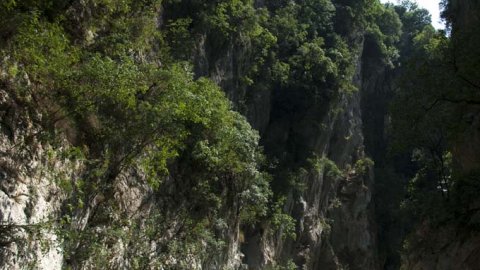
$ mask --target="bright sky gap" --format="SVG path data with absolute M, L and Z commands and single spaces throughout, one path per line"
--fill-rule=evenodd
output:
M 432 16 L 432 25 L 437 29 L 444 29 L 445 27 L 444 23 L 441 21 L 440 16 L 440 12 L 439 1 L 433 0 L 416 0 L 419 6 L 428 10 Z M 401 1 L 387 0 L 381 0 L 382 3 L 388 3 L 386 2 L 396 3 Z

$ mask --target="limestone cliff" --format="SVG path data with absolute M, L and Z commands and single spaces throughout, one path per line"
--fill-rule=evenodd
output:
M 285 166 L 296 167 L 293 163 L 315 157 L 322 157 L 303 168 L 304 172 L 297 181 L 304 187 L 300 190 L 289 190 L 284 208 L 297 221 L 295 226 L 296 240 L 284 239 L 279 235 L 271 235 L 269 226 L 256 228 L 244 228 L 245 238 L 242 248 L 245 264 L 251 269 L 262 269 L 291 259 L 301 269 L 375 269 L 379 268 L 376 252 L 376 235 L 373 214 L 372 193 L 374 177 L 371 163 L 361 164 L 367 159 L 364 142 L 362 114 L 362 101 L 364 82 L 362 54 L 372 48 L 364 47 L 363 30 L 351 28 L 345 35 L 351 37 L 352 51 L 355 55 L 355 73 L 351 79 L 359 91 L 342 95 L 332 99 L 309 100 L 294 112 L 288 113 L 282 112 L 284 99 L 288 99 L 289 91 L 280 89 L 251 89 L 238 83 L 243 74 L 245 60 L 249 48 L 232 46 L 223 54 L 215 55 L 215 59 L 209 59 L 208 36 L 202 36 L 197 43 L 196 68 L 199 75 L 207 75 L 219 83 L 237 108 L 245 114 L 253 127 L 260 131 L 267 156 L 275 160 L 280 152 L 288 156 L 288 149 L 294 147 L 293 157 L 289 157 L 292 163 Z M 281 181 L 287 176 L 288 170 L 283 170 L 273 181 Z M 328 165 L 333 166 L 341 172 L 336 175 Z
M 209 77 L 223 88 L 236 109 L 244 113 L 254 128 L 258 130 L 269 162 L 282 159 L 273 170 L 273 183 L 285 181 L 287 175 L 294 174 L 297 188 L 283 191 L 287 199 L 280 207 L 294 219 L 295 239 L 286 238 L 268 222 L 241 226 L 238 215 L 229 208 L 221 211 L 225 224 L 217 224 L 216 234 L 225 244 L 214 254 L 202 254 L 200 250 L 184 251 L 184 259 L 162 253 L 162 249 L 170 249 L 182 232 L 182 208 L 188 207 L 188 195 L 182 189 L 183 164 L 172 164 L 171 175 L 164 180 L 161 191 L 155 191 L 146 184 L 144 172 L 137 166 L 126 167 L 111 179 L 112 186 L 103 190 L 92 188 L 84 190 L 84 179 L 90 177 L 93 165 L 76 155 L 79 132 L 68 120 L 59 120 L 53 128 L 54 142 L 40 138 L 51 131 L 43 131 L 41 110 L 30 109 L 15 95 L 14 80 L 3 70 L 1 99 L 2 139 L 0 211 L 2 228 L 1 239 L 1 268 L 6 269 L 21 269 L 29 266 L 44 269 L 59 269 L 68 265 L 76 269 L 91 269 L 100 265 L 112 269 L 129 269 L 139 267 L 144 260 L 150 268 L 175 266 L 184 269 L 237 269 L 243 267 L 258 269 L 292 263 L 304 269 L 378 269 L 375 228 L 373 219 L 372 192 L 374 177 L 371 164 L 364 151 L 362 109 L 364 29 L 358 25 L 348 30 L 338 30 L 351 47 L 353 73 L 347 79 L 359 90 L 336 89 L 324 90 L 341 94 L 326 94 L 310 100 L 308 92 L 294 92 L 293 108 L 285 102 L 292 93 L 288 88 L 275 86 L 254 89 L 241 82 L 252 62 L 250 44 L 226 43 L 216 54 L 211 46 L 213 36 L 206 34 L 196 36 L 192 54 L 196 75 Z M 78 36 L 88 36 L 86 45 L 99 36 L 82 27 Z M 78 21 L 86 20 L 95 13 L 88 9 L 73 18 Z M 149 233 L 159 233 L 159 237 L 153 241 L 148 238 Z M 156 217 L 161 215 L 162 223 L 155 228 Z M 238 204 L 238 197 L 233 195 L 231 207 Z M 337 25 L 344 27 L 345 22 L 338 17 Z M 28 87 L 32 84 L 27 77 L 23 83 Z M 80 5 L 68 10 L 73 13 Z M 258 1 L 257 8 L 265 5 Z
M 0 16 L 9 12 L 18 12 L 12 19 L 0 19 L 13 26 L 0 28 L 0 54 L 0 269 L 311 269 L 397 269 L 400 264 L 399 250 L 407 232 L 396 213 L 404 196 L 410 167 L 388 156 L 390 122 L 389 107 L 401 68 L 398 53 L 407 55 L 414 36 L 405 32 L 400 41 L 401 12 L 378 1 L 322 0 L 274 1 L 167 1 L 147 0 L 143 1 L 73 0 L 47 4 L 39 2 L 0 4 Z M 478 264 L 478 235 L 452 226 L 437 228 L 422 222 L 406 243 L 403 264 L 405 269 L 474 269 Z M 461 22 L 469 25 L 479 17 L 454 0 Z M 474 124 L 468 136 L 479 137 Z M 469 148 L 459 142 L 458 151 Z

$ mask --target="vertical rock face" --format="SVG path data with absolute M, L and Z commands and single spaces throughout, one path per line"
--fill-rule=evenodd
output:
M 284 93 L 277 89 L 269 89 L 254 92 L 246 87 L 239 87 L 236 83 L 242 75 L 242 65 L 249 48 L 230 48 L 225 54 L 213 61 L 207 57 L 209 48 L 205 44 L 207 36 L 203 36 L 197 44 L 196 69 L 199 75 L 210 76 L 223 88 L 235 107 L 245 114 L 253 127 L 259 130 L 267 156 L 273 157 L 288 153 L 295 153 L 290 159 L 295 162 L 314 156 L 323 157 L 309 165 L 298 181 L 304 185 L 303 189 L 288 192 L 285 210 L 298 222 L 295 229 L 296 239 L 284 239 L 278 235 L 271 235 L 269 227 L 246 229 L 242 251 L 244 255 L 244 263 L 251 269 L 263 269 L 267 266 L 289 258 L 302 269 L 379 269 L 376 253 L 376 235 L 373 217 L 372 191 L 374 178 L 371 164 L 360 164 L 366 160 L 363 131 L 362 108 L 363 71 L 362 67 L 363 35 L 353 30 L 347 35 L 356 37 L 352 42 L 352 50 L 356 52 L 356 71 L 352 79 L 359 91 L 334 98 L 321 97 L 316 100 L 306 100 L 302 108 L 290 113 L 282 112 L 282 102 L 287 102 L 284 96 L 293 93 Z M 331 171 L 336 170 L 343 172 L 335 174 Z M 276 175 L 280 178 L 286 175 Z
M 261 269 L 283 258 L 289 258 L 304 269 L 377 269 L 374 225 L 372 219 L 371 199 L 373 176 L 370 165 L 360 166 L 354 165 L 365 159 L 361 113 L 361 92 L 342 95 L 331 101 L 311 101 L 310 106 L 296 115 L 272 116 L 277 111 L 274 91 L 255 93 L 245 103 L 246 89 L 236 88 L 233 83 L 241 74 L 242 50 L 231 49 L 214 64 L 203 58 L 203 64 L 215 67 L 211 77 L 226 89 L 227 96 L 239 107 L 244 106 L 246 113 L 252 124 L 261 131 L 267 150 L 274 152 L 279 149 L 267 149 L 274 146 L 281 148 L 295 147 L 304 159 L 308 153 L 315 153 L 321 160 L 313 161 L 299 180 L 305 187 L 299 191 L 290 191 L 284 209 L 297 220 L 296 240 L 284 239 L 279 235 L 272 235 L 267 227 L 246 232 L 241 251 L 238 236 L 239 230 L 237 221 L 231 220 L 232 227 L 224 232 L 230 247 L 210 263 L 196 262 L 190 267 L 210 269 L 237 269 L 242 264 L 252 269 Z M 48 226 L 48 222 L 55 221 L 65 203 L 65 197 L 59 187 L 62 178 L 78 179 L 83 169 L 82 164 L 59 158 L 61 149 L 51 150 L 48 145 L 37 142 L 30 142 L 27 137 L 35 139 L 36 128 L 25 112 L 3 90 L 2 95 L 2 160 L 0 206 L 2 225 L 1 267 L 12 269 L 20 269 L 33 262 L 42 269 L 61 269 L 64 258 L 54 230 L 57 223 Z M 154 207 L 178 207 L 165 202 L 151 200 L 152 191 L 145 186 L 135 184 L 141 175 L 132 171 L 116 180 L 114 195 L 124 214 L 132 220 L 131 226 L 138 220 L 147 219 Z M 113 251 L 108 264 L 121 268 L 130 268 L 136 246 L 119 241 L 108 246 Z M 97 207 L 103 198 L 92 195 L 88 211 L 77 214 L 79 226 L 88 220 L 89 224 L 97 224 L 96 217 L 90 217 L 89 210 Z M 361 55 L 357 55 L 354 83 L 360 90 L 362 85 Z M 25 242 L 23 247 L 11 237 L 22 238 L 38 229 L 38 241 Z M 164 241 L 175 231 L 175 220 L 172 216 L 171 229 L 167 230 Z M 97 254 L 78 267 L 87 268 L 98 258 Z M 177 189 L 173 181 L 170 189 L 163 196 L 174 196 Z M 104 228 L 99 220 L 95 230 L 100 233 Z M 360 52 L 363 43 L 360 39 L 356 45 Z M 107 246 L 107 239 L 99 238 L 99 242 Z M 17 225 L 14 232 L 9 230 L 9 225 Z M 119 227 L 128 230 L 127 224 Z
M 266 154 L 271 160 L 288 155 L 286 167 L 298 173 L 295 180 L 301 187 L 287 192 L 284 210 L 295 219 L 295 239 L 285 238 L 271 228 L 271 224 L 262 224 L 253 228 L 240 228 L 238 217 L 232 210 L 225 210 L 226 225 L 217 231 L 226 242 L 227 248 L 203 262 L 193 254 L 184 254 L 191 263 L 185 269 L 262 269 L 290 260 L 302 269 L 379 269 L 372 199 L 374 177 L 371 163 L 365 153 L 363 105 L 364 90 L 371 81 L 365 79 L 361 53 L 369 49 L 364 47 L 363 30 L 352 29 L 344 35 L 350 37 L 351 50 L 355 53 L 355 73 L 351 79 L 359 90 L 351 93 L 343 92 L 336 96 L 319 96 L 309 100 L 300 93 L 287 93 L 285 89 L 263 89 L 253 92 L 240 81 L 250 60 L 248 46 L 229 44 L 228 49 L 211 59 L 206 35 L 196 38 L 195 71 L 197 76 L 208 76 L 223 88 L 236 109 L 244 113 L 253 127 L 259 131 Z M 103 205 L 102 195 L 93 193 L 85 209 L 74 214 L 74 226 L 88 228 L 99 237 L 94 241 L 109 253 L 86 254 L 82 264 L 75 264 L 75 258 L 65 258 L 54 230 L 61 226 L 60 214 L 69 203 L 59 187 L 63 178 L 80 179 L 85 164 L 60 158 L 62 147 L 50 152 L 48 144 L 35 141 L 37 128 L 21 108 L 3 90 L 0 94 L 0 112 L 2 116 L 0 171 L 0 217 L 2 229 L 0 233 L 0 266 L 6 269 L 23 269 L 33 262 L 41 269 L 61 269 L 65 259 L 77 269 L 89 269 L 99 262 L 117 269 L 135 268 L 135 259 L 160 260 L 175 265 L 176 257 L 149 258 L 157 246 L 166 246 L 180 229 L 177 213 L 183 207 L 181 194 L 189 191 L 182 190 L 181 180 L 170 177 L 165 180 L 165 189 L 157 193 L 144 184 L 142 173 L 132 169 L 114 179 L 114 188 L 108 194 L 114 197 L 115 205 L 121 209 L 115 214 L 109 212 L 111 205 Z M 157 242 L 146 242 L 141 235 L 128 243 L 118 239 L 112 242 L 106 230 L 113 227 L 117 234 L 128 233 L 135 225 L 140 231 L 149 229 L 148 224 L 158 209 L 166 209 L 168 221 L 161 239 Z M 289 94 L 302 101 L 301 106 L 294 111 L 285 110 L 283 103 L 289 102 Z M 36 230 L 39 239 L 20 246 L 12 237 L 24 238 Z M 128 218 L 127 224 L 116 224 L 120 215 Z M 274 180 L 288 177 L 280 169 Z M 64 141 L 66 152 L 70 145 Z M 14 231 L 10 230 L 10 225 L 16 225 Z M 41 244 L 49 243 L 47 249 Z M 82 249 L 80 244 L 73 249 Z M 260 7 L 263 1 L 256 1 Z M 92 208 L 98 213 L 95 217 Z
M 24 104 L 9 84 L 8 68 L 0 67 L 0 269 L 61 269 L 67 267 L 78 269 L 94 269 L 100 267 L 112 269 L 347 269 L 395 269 L 402 262 L 404 269 L 478 269 L 480 262 L 479 231 L 459 229 L 454 223 L 435 227 L 427 222 L 419 225 L 405 244 L 406 251 L 401 262 L 398 253 L 405 233 L 392 221 L 394 214 L 376 213 L 375 204 L 399 199 L 387 199 L 374 193 L 375 182 L 379 182 L 395 167 L 387 159 L 388 137 L 385 133 L 389 124 L 388 107 L 391 98 L 393 81 L 397 74 L 385 62 L 375 33 L 366 34 L 367 22 L 354 22 L 356 9 L 366 8 L 366 1 L 333 1 L 312 1 L 324 14 L 327 21 L 310 33 L 312 42 L 299 49 L 301 57 L 311 57 L 303 51 L 312 50 L 321 54 L 351 54 L 353 73 L 344 79 L 351 82 L 358 90 L 337 89 L 341 84 L 337 77 L 334 83 L 312 79 L 320 84 L 288 88 L 277 81 L 261 81 L 263 87 L 253 87 L 249 72 L 254 63 L 252 40 L 236 40 L 236 32 L 224 40 L 211 30 L 183 28 L 173 29 L 192 34 L 180 59 L 192 60 L 196 77 L 208 77 L 222 88 L 236 110 L 242 113 L 259 133 L 261 144 L 265 151 L 267 172 L 272 176 L 271 185 L 280 209 L 270 208 L 288 214 L 294 220 L 267 220 L 247 225 L 241 219 L 242 196 L 235 185 L 235 171 L 228 171 L 225 183 L 215 183 L 212 193 L 189 194 L 205 178 L 219 178 L 213 173 L 189 179 L 206 164 L 188 163 L 193 147 L 188 146 L 186 155 L 168 164 L 169 175 L 162 178 L 161 189 L 156 190 L 148 184 L 146 173 L 136 160 L 115 174 L 108 170 L 98 177 L 84 178 L 95 174 L 86 160 L 76 156 L 76 132 L 60 119 L 51 130 L 46 131 L 41 114 Z M 459 49 L 462 55 L 479 48 L 471 45 L 478 37 L 478 33 L 463 29 L 477 29 L 480 23 L 478 0 L 451 0 L 451 14 L 453 26 L 452 36 L 467 45 Z M 459 142 L 455 142 L 455 155 L 465 171 L 477 169 L 479 161 L 479 122 L 478 109 L 472 110 L 471 124 Z M 98 35 L 108 34 L 101 31 L 93 32 L 81 25 L 82 20 L 94 13 L 87 1 L 73 1 L 76 5 L 90 7 L 83 12 L 70 8 L 86 47 L 93 45 Z M 255 9 L 270 5 L 282 5 L 290 1 L 259 1 L 233 1 Z M 110 181 L 106 187 L 82 190 L 83 178 Z M 480 203 L 472 202 L 467 209 L 472 220 L 480 220 Z M 221 204 L 213 214 L 200 211 L 196 204 Z M 181 8 L 196 4 L 200 9 L 206 7 L 202 1 L 182 2 Z M 349 44 L 346 50 L 328 51 L 329 45 Z M 162 17 L 156 9 L 152 20 L 162 28 Z M 332 55 L 327 68 L 341 68 Z M 458 63 L 468 68 L 471 60 L 460 57 Z M 224 9 L 215 7 L 216 15 L 227 16 Z M 137 93 L 133 99 L 145 99 L 151 87 L 145 95 Z M 277 59 L 288 67 L 290 58 Z M 29 87 L 31 83 L 26 74 L 22 82 Z M 199 231 L 190 239 L 188 234 L 199 227 Z M 193 224 L 198 221 L 208 223 L 204 227 Z M 56 138 L 52 140 L 43 139 L 45 134 Z M 321 76 L 323 71 L 309 75 Z M 395 249 L 382 252 L 383 247 Z M 379 229 L 375 221 L 383 222 Z
M 398 253 L 404 234 L 402 226 L 398 224 L 397 218 L 393 217 L 392 210 L 388 206 L 396 204 L 395 199 L 399 198 L 403 195 L 394 196 L 394 194 L 401 194 L 402 190 L 398 183 L 392 183 L 387 173 L 394 170 L 390 160 L 387 155 L 387 150 L 389 142 L 388 126 L 390 121 L 388 107 L 393 96 L 393 89 L 394 81 L 398 76 L 398 72 L 394 69 L 385 65 L 378 57 L 379 53 L 371 43 L 371 41 L 368 37 L 365 42 L 365 48 L 362 58 L 362 74 L 361 107 L 365 149 L 367 155 L 371 157 L 375 162 L 374 170 L 375 174 L 375 182 L 373 186 L 372 200 L 377 207 L 375 209 L 376 232 L 377 236 L 378 263 L 385 269 L 398 269 L 400 262 L 400 256 Z
M 30 117 L 5 89 L 0 89 L 0 106 L 1 122 L 0 147 L 0 266 L 4 269 L 22 269 L 26 267 L 35 265 L 43 269 L 60 269 L 62 265 L 62 256 L 54 229 L 48 223 L 56 214 L 59 210 L 64 197 L 57 181 L 59 177 L 74 177 L 79 165 L 65 160 L 57 159 L 51 147 L 44 145 L 37 140 L 35 133 L 39 131 L 39 126 L 34 125 Z

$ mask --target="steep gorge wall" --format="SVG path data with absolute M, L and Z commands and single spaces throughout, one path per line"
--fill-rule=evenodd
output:
M 253 127 L 259 131 L 267 157 L 272 164 L 279 158 L 285 160 L 272 170 L 273 184 L 284 181 L 288 173 L 297 173 L 295 180 L 300 187 L 287 190 L 283 210 L 294 218 L 296 239 L 285 238 L 268 223 L 242 226 L 234 209 L 223 209 L 222 214 L 227 224 L 219 224 L 216 234 L 226 243 L 226 247 L 204 257 L 194 253 L 184 253 L 188 265 L 176 266 L 182 269 L 262 269 L 291 261 L 303 269 L 379 269 L 379 264 L 372 198 L 374 182 L 373 168 L 365 152 L 364 130 L 370 126 L 365 125 L 366 90 L 371 83 L 364 53 L 369 51 L 371 45 L 365 45 L 365 28 L 354 27 L 343 30 L 337 25 L 353 56 L 352 65 L 355 70 L 350 80 L 359 91 L 339 91 L 338 95 L 319 95 L 315 99 L 301 91 L 294 92 L 274 86 L 260 89 L 251 89 L 240 82 L 250 64 L 248 45 L 229 43 L 226 49 L 217 54 L 208 47 L 208 35 L 198 36 L 195 43 L 194 68 L 197 76 L 207 76 L 223 88 L 236 109 L 245 115 Z M 113 188 L 105 193 L 93 192 L 83 209 L 72 216 L 74 226 L 94 232 L 94 238 L 81 239 L 73 248 L 84 261 L 64 257 L 61 241 L 55 237 L 56 223 L 52 226 L 36 226 L 61 218 L 69 204 L 59 187 L 59 179 L 81 179 L 87 164 L 61 155 L 64 149 L 67 153 L 71 146 L 69 142 L 64 141 L 54 148 L 45 142 L 36 142 L 35 122 L 31 118 L 39 117 L 36 112 L 28 113 L 10 97 L 7 88 L 2 93 L 2 120 L 14 122 L 2 127 L 3 154 L 2 159 L 3 177 L 0 209 L 2 224 L 15 225 L 21 240 L 38 228 L 39 241 L 31 240 L 22 248 L 8 237 L 15 234 L 3 227 L 9 234 L 1 244 L 1 266 L 6 269 L 19 269 L 35 264 L 41 268 L 59 269 L 65 264 L 80 269 L 89 269 L 99 264 L 118 269 L 136 268 L 139 259 L 163 262 L 174 266 L 181 259 L 173 256 L 155 257 L 157 247 L 170 248 L 169 242 L 180 234 L 183 225 L 178 214 L 187 204 L 188 190 L 182 189 L 182 172 L 181 165 L 174 169 L 172 175 L 166 179 L 163 191 L 156 191 L 146 185 L 143 173 L 135 167 L 125 170 L 113 180 Z M 155 225 L 157 211 L 165 212 L 166 224 L 157 229 L 161 238 L 151 242 L 141 233 L 149 232 Z M 82 255 L 82 245 L 96 244 L 95 252 Z M 298 102 L 293 110 L 287 110 L 285 104 L 293 96 Z M 14 177 L 8 173 L 8 166 L 14 166 L 18 181 L 13 182 Z M 238 205 L 238 198 L 233 197 L 232 206 Z M 112 196 L 113 200 L 107 203 L 104 196 Z M 348 22 L 338 21 L 345 28 Z M 153 270 L 157 266 L 151 262 L 150 266 Z M 385 62 L 378 63 L 381 70 Z M 44 247 L 45 240 L 50 243 Z
M 371 48 L 364 48 L 364 34 L 361 29 L 353 29 L 345 35 L 353 37 L 351 43 L 356 60 L 354 64 L 356 71 L 351 80 L 359 90 L 351 94 L 344 94 L 332 100 L 309 101 L 307 106 L 289 114 L 280 115 L 282 95 L 289 95 L 279 89 L 258 90 L 239 87 L 237 83 L 242 76 L 242 63 L 248 48 L 231 47 L 225 54 L 212 61 L 206 57 L 209 48 L 204 45 L 208 36 L 203 36 L 198 44 L 196 69 L 199 75 L 207 75 L 220 84 L 232 101 L 247 117 L 253 127 L 259 130 L 267 154 L 271 158 L 292 146 L 298 149 L 299 160 L 315 156 L 328 160 L 343 173 L 335 175 L 323 164 L 309 166 L 299 180 L 305 187 L 302 191 L 289 191 L 284 208 L 297 222 L 295 230 L 297 240 L 283 239 L 278 235 L 269 235 L 269 228 L 246 229 L 246 237 L 242 249 L 245 257 L 244 262 L 252 269 L 263 269 L 268 265 L 290 257 L 298 267 L 306 269 L 378 269 L 375 223 L 373 215 L 372 192 L 374 179 L 373 170 L 370 164 L 365 164 L 365 169 L 355 164 L 366 159 L 363 131 L 362 102 L 364 83 L 362 54 Z

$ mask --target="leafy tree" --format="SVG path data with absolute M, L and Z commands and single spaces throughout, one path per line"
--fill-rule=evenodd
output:
M 416 30 L 410 47 L 407 51 L 410 57 L 403 69 L 403 75 L 393 108 L 393 133 L 396 140 L 396 148 L 407 152 L 414 153 L 414 159 L 420 168 L 410 187 L 411 205 L 420 218 L 428 217 L 433 221 L 442 222 L 453 218 L 453 214 L 459 209 L 452 201 L 456 196 L 457 185 L 472 168 L 468 169 L 461 163 L 463 152 L 456 150 L 463 144 L 458 142 L 475 124 L 466 116 L 475 111 L 478 104 L 478 93 L 475 82 L 468 79 L 469 70 L 473 70 L 470 61 L 459 60 L 457 56 L 458 50 L 456 43 L 461 36 L 453 33 L 451 37 L 445 36 L 444 32 L 435 30 L 430 26 L 423 26 L 429 21 L 427 16 L 421 16 L 422 12 L 414 12 L 408 11 L 403 15 L 407 20 L 409 26 Z M 472 53 L 470 59 L 475 59 L 475 51 L 467 52 L 463 51 L 461 55 L 466 57 Z M 460 63 L 466 63 L 463 68 L 465 73 L 460 71 Z

